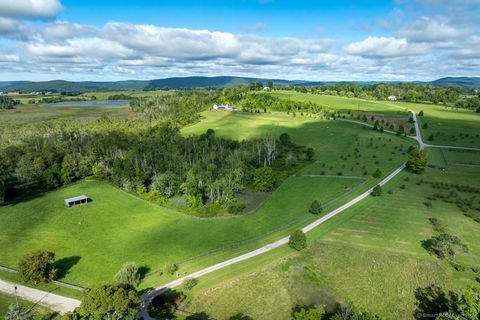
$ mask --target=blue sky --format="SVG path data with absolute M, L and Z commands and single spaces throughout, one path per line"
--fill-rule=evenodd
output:
M 165 1 L 128 0 L 124 1 L 36 0 L 0 0 L 0 80 L 46 80 L 51 79 L 96 80 L 148 79 L 175 76 L 204 75 L 233 75 L 295 79 L 326 80 L 428 80 L 446 76 L 480 76 L 480 0 L 456 1 L 452 0 L 336 1 L 279 0 Z

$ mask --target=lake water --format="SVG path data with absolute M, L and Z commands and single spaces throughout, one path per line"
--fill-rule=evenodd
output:
M 129 105 L 129 101 L 123 100 L 121 101 L 82 101 L 76 102 L 72 101 L 72 102 L 50 103 L 46 103 L 40 104 L 41 106 L 54 107 L 128 107 Z

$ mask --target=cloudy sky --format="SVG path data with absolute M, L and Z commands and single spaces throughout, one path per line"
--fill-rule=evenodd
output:
M 420 0 L 364 1 L 328 0 L 209 0 L 205 1 L 121 0 L 0 0 L 0 81 L 17 80 L 101 80 L 149 79 L 175 76 L 208 75 L 232 75 L 290 79 L 321 80 L 430 80 L 446 76 L 480 76 L 480 0 Z

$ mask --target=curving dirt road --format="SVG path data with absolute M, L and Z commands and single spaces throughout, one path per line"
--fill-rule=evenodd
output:
M 148 315 L 147 308 L 153 298 L 162 293 L 168 290 L 179 286 L 188 278 L 197 278 L 215 271 L 262 254 L 288 243 L 289 238 L 288 236 L 257 249 L 236 257 L 216 264 L 193 273 L 185 277 L 180 278 L 158 287 L 142 296 L 141 310 L 138 317 L 146 320 L 153 319 Z M 306 233 L 345 210 L 351 207 L 364 199 L 370 195 L 372 188 L 371 188 L 343 205 L 316 220 L 303 228 L 302 231 Z M 405 168 L 405 164 L 403 164 L 391 173 L 379 183 L 382 186 L 388 182 L 401 172 Z

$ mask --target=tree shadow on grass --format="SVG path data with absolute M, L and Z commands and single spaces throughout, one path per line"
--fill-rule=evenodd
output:
M 138 275 L 140 276 L 140 280 L 144 279 L 146 275 L 150 272 L 151 268 L 145 265 L 143 265 L 138 267 Z
M 79 262 L 81 258 L 80 256 L 72 256 L 70 257 L 65 257 L 56 261 L 55 261 L 54 265 L 58 270 L 58 272 L 57 279 L 61 279 L 65 277 L 69 272 L 71 268 Z
M 199 312 L 201 313 L 194 313 L 189 315 L 184 318 L 187 320 L 209 320 L 214 319 L 209 316 L 209 315 L 204 312 Z
M 414 313 L 414 317 L 417 319 L 432 318 L 439 315 L 440 313 L 448 311 L 448 305 L 449 299 L 447 294 L 439 287 L 435 285 L 431 285 L 423 288 L 417 288 L 415 291 L 415 296 L 416 300 L 417 308 Z
M 253 320 L 253 318 L 249 316 L 242 313 L 238 313 L 228 318 L 228 320 Z

